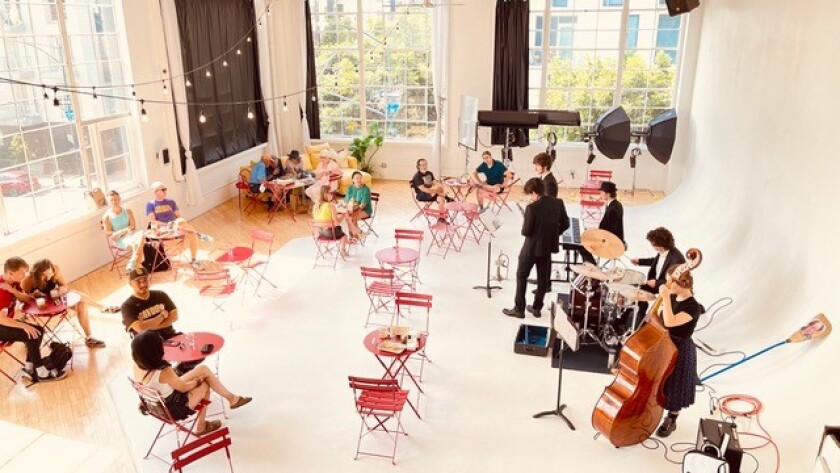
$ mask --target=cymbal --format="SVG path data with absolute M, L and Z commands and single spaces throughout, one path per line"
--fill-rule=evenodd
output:
M 650 292 L 640 289 L 632 288 L 630 289 L 625 289 L 620 291 L 620 294 L 630 300 L 638 302 L 649 302 L 655 300 L 656 295 Z
M 608 286 L 609 291 L 623 293 L 623 291 L 633 291 L 637 289 L 637 288 L 631 285 L 622 283 L 612 282 L 607 284 L 607 288 Z
M 577 274 L 594 279 L 602 281 L 608 280 L 608 275 L 602 271 L 594 265 L 590 263 L 585 263 L 583 264 L 571 265 L 570 269 Z
M 585 231 L 581 234 L 581 242 L 584 248 L 596 256 L 608 259 L 618 259 L 625 251 L 624 243 L 615 235 L 608 231 L 599 229 L 592 228 Z

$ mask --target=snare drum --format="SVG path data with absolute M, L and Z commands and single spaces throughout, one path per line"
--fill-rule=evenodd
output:
M 632 270 L 625 270 L 623 275 L 619 279 L 612 281 L 617 283 L 635 286 L 639 286 L 645 283 L 647 279 L 644 273 L 638 271 Z
M 611 306 L 623 308 L 627 306 L 629 302 L 624 295 L 622 295 L 620 291 L 614 290 L 610 290 L 608 287 L 604 299 L 604 303 Z

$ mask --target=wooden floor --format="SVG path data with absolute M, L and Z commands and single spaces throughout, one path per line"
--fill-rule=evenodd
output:
M 81 345 L 75 348 L 75 368 L 67 379 L 60 382 L 37 385 L 25 390 L 22 385 L 12 386 L 4 379 L 0 379 L 0 391 L 4 400 L 0 404 L 0 419 L 43 431 L 51 434 L 116 450 L 120 454 L 119 471 L 135 471 L 122 430 L 109 394 L 108 384 L 123 375 L 130 366 L 129 341 L 123 330 L 119 315 L 100 314 L 92 309 L 91 317 L 94 334 L 108 343 L 107 348 L 89 351 Z M 309 235 L 308 217 L 301 214 L 294 223 L 288 215 L 278 216 L 269 226 L 264 209 L 258 209 L 250 215 L 241 215 L 236 199 L 232 199 L 191 221 L 197 230 L 213 235 L 216 239 L 213 246 L 222 248 L 233 244 L 250 244 L 250 233 L 254 228 L 273 232 L 281 246 L 292 239 Z M 71 287 L 106 303 L 119 305 L 128 284 L 104 266 L 71 283 Z M 409 219 L 416 209 L 403 181 L 388 181 L 376 180 L 374 190 L 382 194 L 380 216 Z M 633 196 L 628 193 L 619 197 L 625 205 L 639 205 L 661 199 L 664 194 L 642 191 Z M 577 201 L 577 192 L 573 189 L 560 189 L 560 195 L 568 202 Z M 180 303 L 178 291 L 167 290 L 182 312 L 191 308 Z M 18 343 L 12 352 L 23 356 L 23 347 Z M 510 199 L 521 199 L 521 191 L 516 189 Z M 188 277 L 182 276 L 177 285 L 184 285 Z M 53 259 L 60 264 L 61 254 Z M 2 367 L 8 368 L 9 364 L 3 362 Z

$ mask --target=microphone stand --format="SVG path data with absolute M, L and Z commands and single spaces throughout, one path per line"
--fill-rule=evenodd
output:
M 562 380 L 563 368 L 563 354 L 565 350 L 565 340 L 557 332 L 555 328 L 555 313 L 556 307 L 552 304 L 551 316 L 550 333 L 555 334 L 555 340 L 559 342 L 558 367 L 558 381 L 556 405 L 554 409 L 537 413 L 532 416 L 534 418 L 540 418 L 549 415 L 554 415 L 560 417 L 568 426 L 572 431 L 577 430 L 570 420 L 563 412 L 567 406 L 561 403 Z
M 502 286 L 491 286 L 490 284 L 491 276 L 492 242 L 493 235 L 490 232 L 490 238 L 488 242 L 487 256 L 486 279 L 486 284 L 482 286 L 474 286 L 473 289 L 485 290 L 488 298 L 492 298 L 492 289 L 502 289 Z

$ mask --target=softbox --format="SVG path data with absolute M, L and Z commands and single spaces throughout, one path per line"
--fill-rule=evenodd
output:
M 608 158 L 616 160 L 623 158 L 629 146 L 631 139 L 631 131 L 630 120 L 623 107 L 619 106 L 607 111 L 598 118 L 595 123 L 595 143 L 599 151 Z
M 667 164 L 670 159 L 675 141 L 677 118 L 675 109 L 670 109 L 654 118 L 649 125 L 645 140 L 649 152 L 656 160 L 663 164 Z

